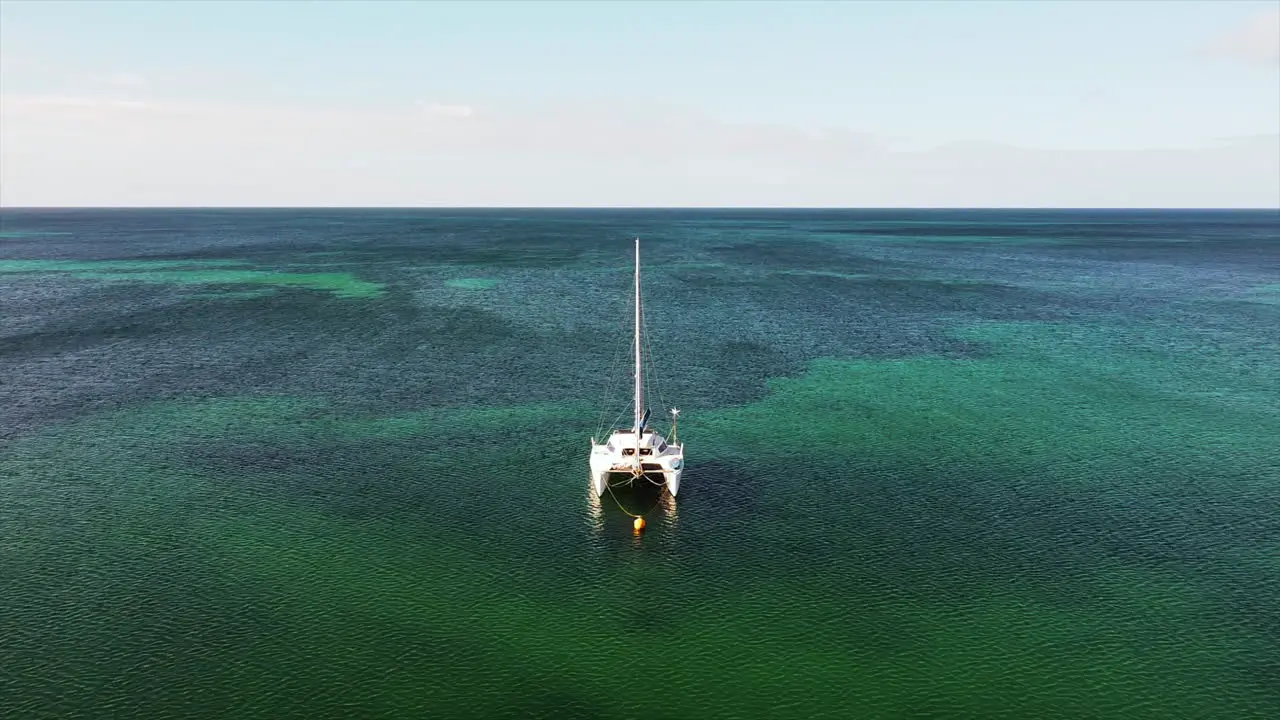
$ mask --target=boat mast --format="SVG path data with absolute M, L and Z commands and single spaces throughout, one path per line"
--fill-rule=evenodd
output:
M 642 378 L 641 338 L 641 325 L 642 321 L 641 308 L 640 279 L 640 247 L 639 238 L 636 236 L 635 245 L 635 327 L 634 344 L 635 348 L 634 393 L 634 428 L 637 433 L 637 442 L 643 419 L 644 405 Z

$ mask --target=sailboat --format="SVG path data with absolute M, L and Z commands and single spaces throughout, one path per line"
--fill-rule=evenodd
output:
M 631 482 L 642 478 L 661 481 L 673 497 L 677 495 L 684 466 L 684 443 L 677 442 L 675 433 L 679 410 L 672 408 L 672 436 L 669 440 L 648 425 L 650 412 L 645 403 L 642 356 L 642 311 L 640 277 L 640 242 L 638 236 L 635 241 L 634 336 L 634 377 L 633 422 L 631 427 L 614 429 L 605 443 L 598 443 L 594 436 L 591 440 L 590 468 L 592 485 L 597 496 L 602 496 L 609 486 L 609 476 L 626 475 L 624 482 Z

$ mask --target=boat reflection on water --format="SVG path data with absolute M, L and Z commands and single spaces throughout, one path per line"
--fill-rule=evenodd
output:
M 678 513 L 676 500 L 663 485 L 642 479 L 628 480 L 624 475 L 615 475 L 610 486 L 602 496 L 598 496 L 589 488 L 587 494 L 587 517 L 593 535 L 599 538 L 637 536 L 656 533 L 668 534 L 678 528 Z M 644 533 L 637 533 L 633 527 L 634 515 L 641 515 L 645 518 L 647 527 Z
M 586 494 L 587 500 L 587 513 L 588 521 L 595 536 L 603 535 L 604 527 L 603 498 L 597 496 L 593 490 L 589 488 Z

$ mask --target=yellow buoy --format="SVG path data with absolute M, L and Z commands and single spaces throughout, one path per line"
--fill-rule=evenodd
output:
M 643 517 L 636 517 L 633 524 L 634 528 L 637 532 L 643 531 L 646 525 L 645 521 Z

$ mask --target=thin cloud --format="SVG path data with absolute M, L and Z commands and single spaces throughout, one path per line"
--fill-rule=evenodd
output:
M 437 121 L 423 132 L 424 102 L 413 112 L 338 107 L 170 105 L 90 97 L 0 97 L 0 205 L 357 205 L 812 206 L 1275 207 L 1280 194 L 1280 135 L 1259 136 L 1206 148 L 1129 151 L 1052 151 L 963 143 L 908 152 L 892 149 L 873 136 L 845 129 L 816 134 L 800 127 L 747 125 L 703 117 L 615 108 L 547 108 L 461 115 L 467 121 Z
M 1204 49 L 1206 53 L 1212 56 L 1246 61 L 1251 63 L 1276 66 L 1280 64 L 1280 9 L 1263 11 L 1236 27 L 1212 39 Z
M 463 118 L 470 118 L 474 113 L 474 109 L 471 105 L 455 104 L 448 104 L 428 103 L 424 101 L 418 101 L 418 106 L 423 112 L 430 116 L 440 117 Z
M 137 74 L 125 72 L 117 72 L 108 78 L 108 83 L 116 87 L 127 88 L 136 88 L 145 86 L 147 84 L 145 79 Z
M 179 109 L 175 106 L 163 103 L 109 98 L 74 96 L 24 96 L 12 97 L 0 96 L 0 114 L 9 115 L 36 115 L 67 112 L 95 112 L 106 111 L 111 112 L 124 111 L 167 112 Z

